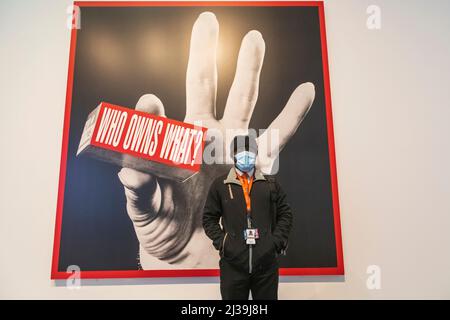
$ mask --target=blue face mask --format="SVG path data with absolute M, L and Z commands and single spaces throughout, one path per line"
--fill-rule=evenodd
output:
M 235 157 L 236 162 L 235 163 L 236 166 L 240 171 L 248 173 L 249 172 L 255 167 L 256 159 L 256 154 L 252 152 L 247 151 L 243 151 L 236 154 Z

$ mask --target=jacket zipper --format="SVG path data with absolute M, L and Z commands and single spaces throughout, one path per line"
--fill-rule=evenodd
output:
M 252 272 L 252 246 L 250 243 L 249 248 L 249 274 L 253 273 Z
M 252 255 L 253 257 L 252 250 L 252 246 L 253 248 L 252 244 L 249 244 L 249 274 L 253 273 L 252 272 Z M 247 215 L 247 225 L 248 229 L 251 229 L 252 225 L 251 227 L 251 221 L 249 217 Z

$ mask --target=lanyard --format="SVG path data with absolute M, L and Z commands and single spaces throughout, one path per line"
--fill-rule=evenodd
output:
M 247 177 L 248 177 L 247 174 L 243 174 L 242 176 L 238 174 L 238 177 L 241 183 L 243 191 L 246 204 L 247 214 L 247 222 L 248 228 L 251 228 L 251 220 L 250 215 L 251 211 L 251 207 L 250 192 L 252 187 L 253 181 L 253 176 L 250 177 L 250 182 Z

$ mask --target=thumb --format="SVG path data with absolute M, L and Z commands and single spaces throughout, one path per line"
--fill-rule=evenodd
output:
M 129 168 L 122 168 L 118 174 L 119 179 L 125 188 L 125 193 L 127 200 L 127 210 L 131 217 L 149 213 L 154 214 L 158 212 L 161 201 L 161 189 L 157 180 L 156 176 Z M 136 105 L 136 110 L 145 112 L 161 116 L 165 116 L 164 106 L 159 98 L 152 94 L 144 94 L 139 100 Z
M 157 184 L 156 178 L 150 174 L 141 172 L 130 168 L 124 168 L 117 174 L 122 184 L 127 188 L 136 192 L 142 191 L 140 190 L 144 188 L 146 192 L 149 189 L 155 189 L 155 184 Z M 165 112 L 164 107 L 160 99 L 156 96 L 152 94 L 146 94 L 141 96 L 137 103 L 135 108 L 136 110 L 156 115 L 165 117 Z M 124 154 L 124 157 L 131 157 L 129 156 Z
M 158 213 L 161 207 L 162 195 L 161 189 L 155 176 L 137 171 L 133 169 L 126 168 L 122 168 L 118 175 L 119 179 L 124 186 L 125 195 L 127 200 L 127 211 L 132 221 L 142 223 L 152 220 Z
M 154 185 L 156 184 L 156 179 L 153 175 L 141 172 L 133 169 L 127 168 L 123 168 L 119 171 L 118 175 L 120 182 L 127 188 L 136 192 L 138 192 L 144 189 L 148 191 L 150 189 L 154 189 Z
M 163 105 L 160 99 L 156 96 L 152 94 L 146 94 L 142 96 L 141 97 L 138 101 L 135 108 L 138 111 L 140 111 L 152 114 L 159 116 L 165 117 L 165 110 Z

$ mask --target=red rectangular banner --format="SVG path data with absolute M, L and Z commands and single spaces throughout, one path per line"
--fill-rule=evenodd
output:
M 77 155 L 85 154 L 107 162 L 149 173 L 156 174 L 165 178 L 182 181 L 186 180 L 200 170 L 206 128 L 123 107 L 104 102 L 101 102 L 99 106 L 90 113 L 85 125 L 78 149 Z

